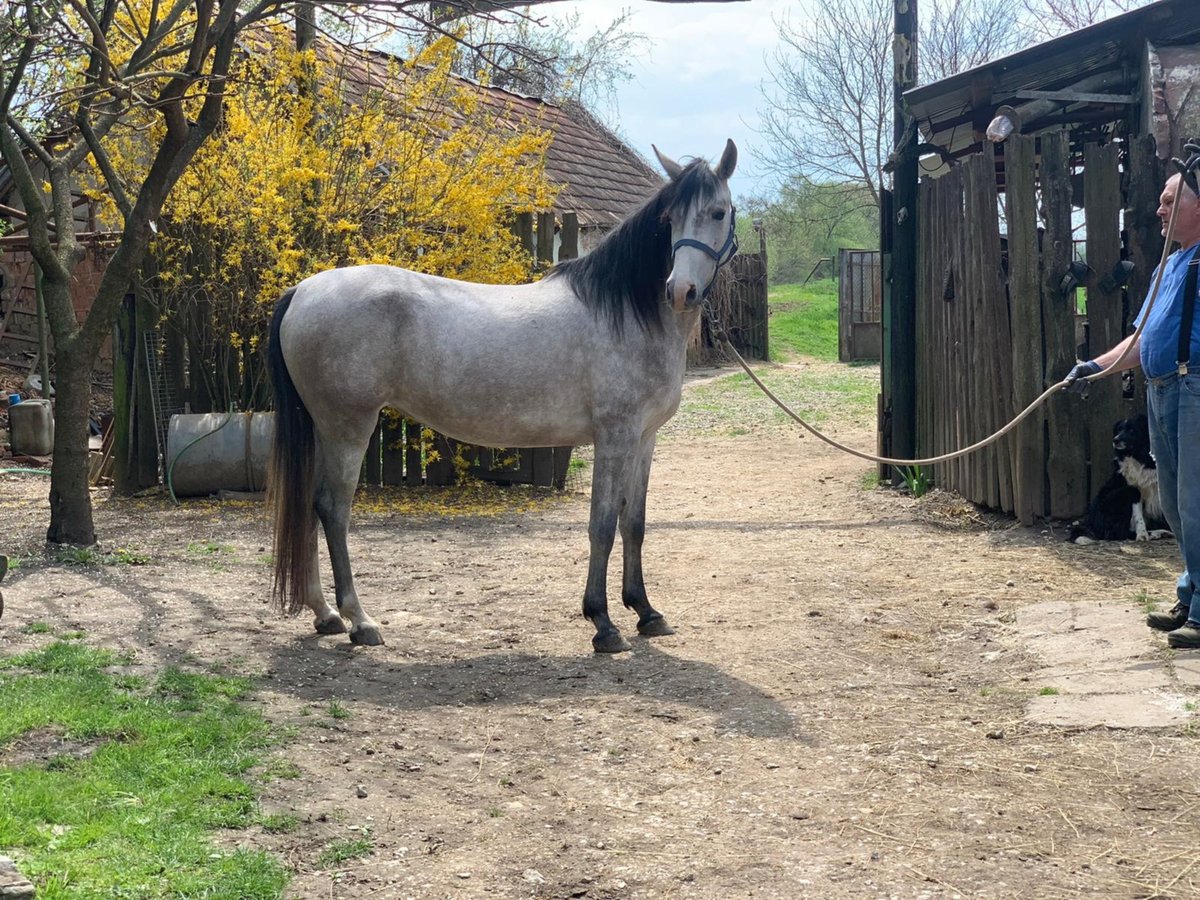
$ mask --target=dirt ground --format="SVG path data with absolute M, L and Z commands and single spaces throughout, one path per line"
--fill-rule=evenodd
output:
M 351 545 L 360 596 L 385 627 L 386 647 L 365 649 L 313 633 L 308 618 L 284 619 L 269 606 L 268 526 L 256 504 L 96 498 L 103 549 L 134 548 L 148 564 L 81 567 L 27 560 L 7 578 L 0 641 L 8 654 L 52 638 L 22 631 L 32 621 L 85 632 L 88 641 L 131 650 L 147 671 L 167 664 L 255 675 L 264 714 L 296 731 L 267 771 L 295 770 L 265 782 L 265 808 L 299 817 L 288 834 L 229 833 L 228 844 L 270 849 L 295 869 L 292 897 L 710 898 L 1200 897 L 1200 763 L 1193 720 L 1200 666 L 1143 627 L 1146 598 L 1166 600 L 1177 559 L 1173 543 L 1067 546 L 1060 528 L 1021 529 L 937 493 L 921 499 L 864 487 L 865 464 L 780 428 L 754 428 L 736 438 L 666 429 L 651 478 L 645 562 L 650 597 L 679 633 L 652 641 L 635 637 L 631 613 L 616 616 L 635 648 L 619 656 L 594 656 L 579 609 L 587 558 L 587 482 L 561 495 L 514 491 L 508 512 L 450 517 L 396 510 L 388 495 L 373 496 L 356 515 Z M 40 554 L 47 515 L 44 482 L 0 475 L 0 525 L 8 554 Z M 322 867 L 317 856 L 337 841 L 369 839 L 370 855 Z M 862 448 L 874 444 L 870 430 L 858 425 L 834 433 Z M 610 584 L 620 583 L 616 552 Z

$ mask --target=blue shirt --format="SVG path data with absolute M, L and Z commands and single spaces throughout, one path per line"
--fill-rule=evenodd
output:
M 1140 363 L 1147 378 L 1160 378 L 1177 370 L 1179 333 L 1182 323 L 1184 285 L 1188 264 L 1200 249 L 1199 244 L 1192 248 L 1175 252 L 1167 260 L 1158 296 L 1140 339 Z M 1190 361 L 1192 365 L 1200 365 L 1200 310 L 1193 314 Z M 1135 320 L 1135 325 L 1141 323 L 1146 305 L 1143 301 L 1143 307 Z M 1158 270 L 1151 279 L 1151 291 Z M 1190 302 L 1195 302 L 1197 297 L 1191 297 Z

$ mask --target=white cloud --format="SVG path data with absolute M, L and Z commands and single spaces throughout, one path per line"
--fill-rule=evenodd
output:
M 653 161 L 651 142 L 674 157 L 701 156 L 715 161 L 723 149 L 726 138 L 733 138 L 740 150 L 740 163 L 732 185 L 735 196 L 757 191 L 752 152 L 760 139 L 755 130 L 763 102 L 759 85 L 767 75 L 764 60 L 778 43 L 777 19 L 802 5 L 796 0 L 759 0 L 725 3 L 655 3 L 644 0 L 583 0 L 532 8 L 535 15 L 551 18 L 578 13 L 583 34 L 608 25 L 625 10 L 631 11 L 630 29 L 650 36 L 651 47 L 632 67 L 636 79 L 619 88 L 620 131 L 633 147 Z

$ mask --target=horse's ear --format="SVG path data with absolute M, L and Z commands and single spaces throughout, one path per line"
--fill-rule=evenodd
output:
M 736 167 L 738 154 L 736 146 L 732 140 L 728 138 L 726 147 L 715 172 L 716 176 L 723 181 L 728 179 L 733 173 Z
M 677 179 L 683 173 L 683 167 L 678 163 L 672 159 L 664 155 L 653 143 L 652 147 L 661 165 L 671 180 Z

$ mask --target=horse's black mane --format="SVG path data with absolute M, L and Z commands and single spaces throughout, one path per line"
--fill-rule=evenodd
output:
M 718 179 L 704 159 L 697 159 L 688 164 L 677 178 L 673 179 L 642 207 L 606 236 L 594 250 L 582 257 L 559 263 L 547 277 L 566 277 L 581 300 L 599 316 L 605 316 L 618 334 L 623 331 L 625 310 L 630 308 L 643 331 L 661 330 L 666 281 L 672 266 L 672 241 L 668 214 L 676 207 L 686 208 L 694 199 L 712 197 L 719 188 Z

